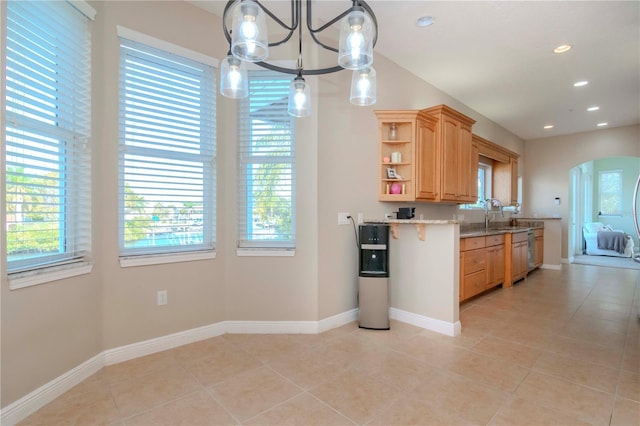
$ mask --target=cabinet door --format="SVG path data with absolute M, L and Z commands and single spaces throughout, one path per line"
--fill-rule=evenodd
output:
M 510 186 L 511 205 L 515 205 L 517 203 L 518 195 L 518 159 L 511 157 L 509 162 L 510 166 L 511 173 Z
M 439 195 L 440 178 L 439 180 L 440 169 L 438 148 L 436 138 L 436 124 L 418 118 L 417 123 L 416 154 L 416 191 L 415 196 L 417 199 L 430 200 L 437 200 Z
M 505 254 L 504 245 L 497 246 L 494 246 L 487 249 L 487 273 L 488 277 L 487 282 L 487 288 L 493 287 L 504 282 L 505 272 Z
M 460 154 L 459 131 L 460 125 L 458 121 L 453 120 L 447 116 L 443 116 L 441 126 L 442 135 L 441 139 L 442 147 L 442 192 L 441 199 L 449 201 L 457 201 L 457 197 L 459 192 L 459 160 Z
M 536 267 L 540 266 L 543 262 L 544 244 L 544 237 L 536 237 L 535 240 L 535 247 L 534 260 Z
M 458 181 L 459 186 L 458 191 L 458 201 L 466 203 L 472 203 L 477 201 L 477 181 L 478 159 L 478 145 L 472 143 L 472 135 L 471 126 L 461 125 L 459 132 L 459 159 L 458 164 L 459 166 Z
M 528 267 L 528 249 L 527 242 L 519 242 L 513 244 L 512 248 L 513 252 L 512 259 L 512 278 L 514 281 L 523 277 L 526 275 Z

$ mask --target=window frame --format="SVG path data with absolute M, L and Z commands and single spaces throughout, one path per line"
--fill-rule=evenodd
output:
M 9 62 L 9 21 L 11 2 L 3 2 L 0 6 L 2 44 L 6 66 L 2 71 L 1 105 L 4 122 L 1 132 L 3 143 L 1 152 L 4 175 L 2 185 L 7 185 L 8 156 L 13 155 L 12 163 L 39 168 L 20 147 L 24 146 L 28 150 L 45 150 L 52 160 L 40 166 L 45 167 L 57 164 L 58 173 L 53 179 L 60 179 L 59 190 L 46 196 L 58 199 L 59 210 L 55 213 L 58 233 L 58 253 L 12 261 L 8 261 L 9 251 L 5 241 L 6 271 L 10 290 L 17 289 L 90 273 L 93 266 L 91 256 L 91 194 L 84 189 L 91 186 L 91 57 L 92 23 L 97 12 L 87 3 L 81 0 L 76 2 L 59 2 L 44 5 L 57 10 L 26 10 L 25 7 L 40 7 L 39 3 L 14 2 L 25 12 L 48 17 L 46 25 L 27 18 L 28 25 L 37 28 L 39 35 L 62 28 L 59 38 L 46 38 L 47 42 L 60 39 L 64 43 L 75 43 L 74 48 L 50 45 L 52 50 L 31 59 L 35 67 L 45 67 L 47 73 L 40 74 L 42 79 L 32 78 L 33 85 L 20 85 L 24 72 L 33 69 L 15 54 Z M 42 84 L 50 73 L 60 76 L 66 73 L 67 77 L 51 79 L 47 89 L 57 94 L 52 98 L 45 98 L 45 91 L 29 95 L 28 89 Z M 21 43 L 17 37 L 10 43 L 22 48 L 24 43 L 44 49 L 35 37 Z M 7 226 L 8 200 L 3 196 L 2 204 L 4 211 L 2 225 Z M 44 101 L 42 109 L 29 114 L 28 105 Z M 8 128 L 12 128 L 14 154 L 8 148 Z M 55 111 L 56 122 L 48 123 L 44 119 L 48 112 Z M 57 16 L 71 19 L 46 27 Z M 16 84 L 9 84 L 8 68 L 16 69 L 12 71 Z M 64 59 L 47 62 L 47 57 L 61 58 L 61 52 L 68 53 Z M 29 138 L 28 134 L 34 135 L 33 144 L 26 143 Z M 11 108 L 7 101 L 10 95 L 14 100 Z M 55 99 L 47 107 L 45 99 Z M 79 92 L 85 97 L 72 95 Z M 16 18 L 21 16 L 18 8 Z M 11 68 L 8 63 L 17 64 Z M 20 52 L 31 51 L 23 48 Z
M 492 165 L 482 161 L 479 162 L 477 172 L 479 182 L 480 180 L 481 180 L 480 175 L 481 170 L 484 174 L 484 178 L 481 186 L 480 181 L 478 185 L 478 199 L 476 203 L 470 204 L 463 204 L 459 206 L 459 209 L 465 210 L 484 209 L 484 200 L 492 197 Z M 483 198 L 480 193 L 482 187 L 485 189 L 483 196 Z
M 603 217 L 619 217 L 623 215 L 623 190 L 624 178 L 622 169 L 615 169 L 611 170 L 602 170 L 598 171 L 598 216 Z M 613 191 L 603 192 L 603 176 L 608 174 L 619 176 L 620 186 Z M 614 195 L 618 200 L 619 210 L 616 212 L 603 212 L 603 197 L 607 195 Z
M 208 223 L 203 225 L 210 228 L 209 239 L 206 232 L 203 228 L 204 239 L 201 244 L 169 245 L 163 246 L 159 249 L 130 250 L 124 249 L 124 213 L 123 200 L 124 192 L 119 189 L 118 233 L 119 237 L 119 261 L 121 267 L 162 264 L 198 260 L 211 259 L 216 257 L 216 209 L 217 201 L 216 118 L 216 79 L 218 60 L 208 56 L 121 26 L 117 26 L 118 37 L 150 49 L 155 50 L 184 62 L 196 62 L 210 68 L 208 76 L 212 77 L 207 86 L 209 90 L 205 96 L 211 103 L 211 112 L 213 116 L 209 120 L 210 127 L 201 132 L 208 134 L 207 144 L 201 154 L 203 171 L 201 176 L 203 184 L 203 216 Z M 118 173 L 120 185 L 124 189 L 124 165 L 120 164 Z M 122 128 L 119 144 L 119 157 L 123 159 Z M 171 158 L 170 154 L 165 153 L 164 158 Z M 174 156 L 181 157 L 177 152 Z M 120 120 L 123 118 L 121 110 Z
M 289 155 L 266 155 L 259 157 L 246 157 L 251 149 L 252 133 L 257 130 L 251 127 L 252 116 L 250 111 L 252 96 L 258 93 L 255 88 L 259 86 L 261 81 L 277 79 L 282 86 L 278 95 L 287 100 L 290 83 L 293 77 L 272 71 L 254 68 L 249 70 L 249 96 L 238 101 L 237 112 L 238 136 L 237 161 L 238 177 L 237 181 L 238 201 L 238 228 L 237 256 L 294 256 L 296 247 L 296 119 L 288 114 L 286 101 L 282 104 L 282 108 L 275 119 L 280 120 L 286 120 L 288 127 L 282 131 L 288 136 L 289 146 Z M 244 179 L 248 175 L 247 168 L 249 164 L 271 164 L 288 164 L 291 178 L 288 192 L 291 198 L 290 203 L 290 215 L 291 219 L 290 230 L 291 239 L 286 240 L 250 239 L 249 223 L 253 221 L 253 212 L 250 220 L 248 210 L 250 205 L 248 191 L 249 182 Z M 256 120 L 263 122 L 270 117 L 265 116 L 265 120 Z M 261 157 L 265 161 L 258 161 Z M 272 109 L 269 114 L 274 114 Z

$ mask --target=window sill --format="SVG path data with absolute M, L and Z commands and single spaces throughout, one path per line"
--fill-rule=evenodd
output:
M 291 257 L 295 256 L 295 249 L 255 249 L 244 248 L 240 249 L 237 249 L 236 253 L 238 257 Z
M 77 276 L 91 273 L 93 267 L 92 263 L 83 262 L 70 265 L 46 268 L 35 271 L 25 272 L 9 275 L 8 280 L 10 290 L 15 290 L 47 283 Z
M 152 255 L 145 255 L 124 257 L 120 257 L 120 265 L 122 268 L 131 267 L 152 265 L 194 261 L 212 259 L 216 258 L 216 251 L 207 251 L 205 252 L 184 253 L 174 254 Z

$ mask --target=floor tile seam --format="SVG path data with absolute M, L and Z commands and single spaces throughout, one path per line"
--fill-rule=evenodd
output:
M 559 412 L 569 417 L 574 418 L 578 420 L 593 424 L 592 422 L 584 417 L 564 408 L 564 406 L 560 407 L 546 401 L 542 401 L 535 399 L 528 398 L 522 395 L 517 394 L 517 391 L 525 380 L 524 380 L 513 393 L 514 397 L 521 399 L 538 407 L 545 408 L 555 411 Z M 615 399 L 613 395 L 602 392 L 603 393 L 610 396 L 610 407 L 611 407 L 609 420 L 611 417 L 611 413 L 615 404 Z
M 243 423 L 235 416 L 233 414 L 217 397 L 213 394 L 211 390 L 212 386 L 208 388 L 206 386 L 204 389 L 205 393 L 217 403 L 235 422 L 236 425 L 239 425 Z
M 566 339 L 577 342 L 586 343 L 588 344 L 597 347 L 594 349 L 611 349 L 611 345 L 604 345 L 597 343 L 590 342 L 579 338 L 577 338 L 561 335 L 551 333 L 554 335 L 565 339 Z M 620 356 L 623 354 L 624 350 L 624 344 L 620 351 Z
M 311 390 L 306 390 L 305 393 L 323 405 L 339 415 L 345 418 L 349 421 L 353 423 L 354 425 L 358 425 L 358 423 L 354 420 L 334 407 L 312 393 Z
M 262 365 L 270 371 L 288 382 L 298 388 L 302 392 L 306 392 L 307 390 L 302 386 L 298 384 L 292 380 L 288 377 L 278 371 L 268 364 Z
M 472 349 L 469 351 L 475 354 L 483 356 L 499 362 L 511 364 L 517 367 L 523 368 L 524 369 L 531 370 L 535 364 L 542 354 L 542 351 L 540 350 L 541 353 L 537 355 L 530 365 L 528 366 L 511 361 L 503 357 L 498 356 L 486 353 L 476 350 Z
M 542 349 L 543 352 L 554 355 L 563 357 L 564 358 L 568 358 L 579 362 L 591 364 L 595 367 L 604 368 L 617 371 L 621 368 L 622 358 L 622 353 L 616 367 L 612 367 L 611 365 L 599 362 L 590 361 L 586 359 L 568 355 L 564 350 L 560 352 L 548 349 Z
M 188 393 L 177 396 L 171 399 L 152 406 L 143 410 L 139 412 L 133 413 L 125 416 L 121 414 L 119 419 L 126 424 L 128 420 L 130 420 L 135 417 L 146 414 L 163 407 L 170 404 L 189 397 L 196 394 L 202 390 L 198 389 Z
M 531 373 L 539 374 L 545 376 L 550 377 L 564 381 L 573 385 L 576 385 L 584 389 L 585 389 L 603 394 L 612 398 L 615 398 L 618 385 L 616 382 L 616 391 L 612 392 L 608 392 L 598 388 L 584 384 L 563 376 L 546 371 L 541 370 L 532 368 L 530 372 Z

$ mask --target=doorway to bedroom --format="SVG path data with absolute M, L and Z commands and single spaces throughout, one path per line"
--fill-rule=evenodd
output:
M 640 246 L 633 223 L 633 194 L 635 183 L 640 172 L 640 157 L 609 157 L 590 161 L 576 166 L 569 171 L 570 187 L 570 210 L 568 232 L 568 250 L 570 263 L 592 264 L 598 266 L 624 267 L 628 264 L 630 268 L 637 269 L 638 264 L 629 258 L 604 255 L 586 255 L 586 244 L 584 234 L 585 224 L 601 223 L 605 226 L 621 231 L 631 236 L 636 252 Z

